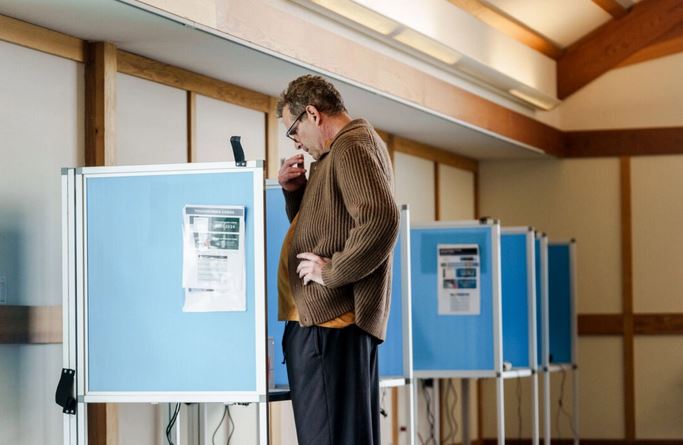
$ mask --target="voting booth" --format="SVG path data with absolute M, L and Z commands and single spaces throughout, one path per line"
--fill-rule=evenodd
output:
M 378 348 L 378 364 L 381 388 L 409 385 L 412 377 L 412 353 L 410 281 L 410 271 L 409 210 L 404 204 L 401 209 L 401 220 L 398 240 L 394 249 L 392 271 L 391 298 L 391 306 L 385 341 Z M 285 202 L 282 190 L 276 181 L 267 181 L 266 190 L 266 257 L 268 308 L 267 322 L 269 342 L 274 349 L 273 372 L 275 389 L 288 389 L 287 371 L 282 350 L 282 340 L 285 322 L 278 320 L 278 271 L 280 254 L 283 242 L 290 227 L 290 223 L 285 211 Z M 414 415 L 414 405 L 411 391 L 408 402 L 408 410 L 411 422 Z
M 498 221 L 486 219 L 479 221 L 457 222 L 438 222 L 411 226 L 411 239 L 414 357 L 414 375 L 418 378 L 460 378 L 464 379 L 491 378 L 496 379 L 498 442 L 505 443 L 503 379 L 529 377 L 533 379 L 534 399 L 537 400 L 536 353 L 536 304 L 534 231 L 527 227 L 501 230 Z M 532 427 L 534 443 L 538 441 L 538 408 L 535 402 L 532 407 Z M 469 402 L 469 386 L 463 383 L 463 406 Z M 463 424 L 467 426 L 469 409 L 464 408 Z M 463 430 L 463 442 L 469 443 L 468 431 Z
M 579 409 L 579 374 L 577 350 L 578 342 L 576 306 L 576 243 L 573 239 L 569 241 L 549 241 L 547 248 L 548 302 L 548 338 L 547 365 L 548 380 L 551 373 L 561 373 L 563 383 L 566 379 L 567 374 L 571 374 L 572 384 L 572 411 L 570 424 L 575 445 L 579 444 L 579 431 L 578 427 Z M 550 387 L 548 387 L 547 401 L 551 403 Z
M 543 392 L 544 407 L 542 419 L 545 445 L 550 445 L 552 433 L 552 411 L 551 376 L 555 373 L 570 373 L 573 381 L 571 426 L 575 445 L 579 442 L 578 418 L 579 414 L 579 403 L 578 396 L 579 386 L 577 357 L 576 294 L 576 271 L 575 266 L 576 244 L 573 240 L 568 242 L 550 242 L 546 234 L 538 234 L 536 241 L 537 263 L 537 288 L 540 299 L 537 332 L 541 339 L 539 347 L 539 363 L 543 378 Z
M 539 397 L 537 343 L 537 295 L 535 231 L 530 227 L 502 228 L 501 239 L 502 300 L 503 348 L 504 368 L 514 370 L 527 371 L 531 373 L 523 376 L 531 379 L 531 402 L 530 411 L 532 444 L 539 444 Z
M 267 353 L 266 336 L 264 188 L 262 161 L 237 166 L 233 163 L 192 164 L 64 169 L 62 173 L 63 218 L 64 374 L 75 376 L 74 416 L 65 416 L 65 443 L 87 444 L 87 403 L 175 403 L 182 402 L 259 403 L 259 443 L 267 444 Z

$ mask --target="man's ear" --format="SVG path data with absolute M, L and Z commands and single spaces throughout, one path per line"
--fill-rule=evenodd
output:
M 311 116 L 316 126 L 320 126 L 322 122 L 322 114 L 318 111 L 316 107 L 312 105 L 308 105 L 306 108 L 307 114 Z

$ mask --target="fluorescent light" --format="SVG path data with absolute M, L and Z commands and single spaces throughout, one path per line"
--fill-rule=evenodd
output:
M 392 38 L 416 50 L 447 64 L 452 65 L 458 62 L 462 56 L 458 53 L 445 45 L 411 29 L 405 28 Z
M 536 107 L 547 111 L 553 109 L 557 104 L 540 99 L 516 89 L 510 89 L 509 93 L 514 96 Z
M 341 16 L 384 35 L 389 35 L 397 29 L 398 25 L 391 20 L 371 10 L 359 5 L 352 1 L 348 0 L 312 0 L 312 2 Z

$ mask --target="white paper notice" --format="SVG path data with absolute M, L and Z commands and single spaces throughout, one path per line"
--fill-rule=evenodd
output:
M 438 279 L 438 315 L 480 315 L 480 265 L 479 246 L 475 244 L 459 244 L 445 245 L 439 244 L 437 248 Z
M 245 285 L 246 277 L 244 239 L 244 207 L 236 206 L 213 206 L 185 205 L 183 212 L 183 286 L 185 290 L 185 301 L 183 312 L 246 311 L 246 292 Z

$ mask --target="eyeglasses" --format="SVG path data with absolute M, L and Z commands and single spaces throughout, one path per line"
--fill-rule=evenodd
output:
M 286 137 L 287 137 L 295 142 L 297 142 L 294 138 L 297 132 L 297 125 L 300 120 L 304 115 L 306 112 L 305 108 L 296 118 L 286 132 Z

